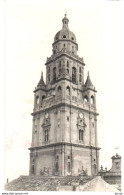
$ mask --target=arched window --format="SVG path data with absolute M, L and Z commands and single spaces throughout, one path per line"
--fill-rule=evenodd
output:
M 45 98 L 45 95 L 42 96 L 42 102 Z
M 91 104 L 94 104 L 94 96 L 92 94 L 91 99 Z
M 58 92 L 61 91 L 61 86 L 58 87 Z
M 48 74 L 48 83 L 50 80 L 50 74 Z
M 69 163 L 68 161 L 67 170 L 69 174 L 71 170 L 71 168 L 70 161 Z
M 69 121 L 69 116 L 67 116 L 67 121 Z
M 72 40 L 74 40 L 74 37 L 72 37 Z
M 60 95 L 61 93 L 61 86 L 59 86 L 57 90 L 57 94 Z
M 74 54 L 74 46 L 72 46 L 72 54 Z
M 37 94 L 36 99 L 36 104 L 39 104 L 39 96 Z
M 72 82 L 75 83 L 76 83 L 76 68 L 74 67 L 72 67 Z
M 35 171 L 34 166 L 34 158 L 32 162 L 32 166 L 31 171 L 33 175 L 34 173 L 34 169 Z
M 66 87 L 67 95 L 70 95 L 70 87 L 68 86 Z
M 59 61 L 59 76 L 61 73 L 61 61 Z
M 56 67 L 54 67 L 53 70 L 53 80 L 56 81 Z
M 58 173 L 59 171 L 59 167 L 58 162 L 56 162 L 55 167 L 55 172 Z
M 64 35 L 63 38 L 66 38 L 66 35 Z
M 61 67 L 61 61 L 59 61 L 59 67 Z
M 69 67 L 69 61 L 67 61 L 67 67 Z
M 56 157 L 57 162 L 59 159 L 58 154 Z
M 88 98 L 86 94 L 84 97 L 84 102 L 88 102 Z
M 50 68 L 49 66 L 48 71 L 50 74 Z
M 45 142 L 47 142 L 49 137 L 48 133 L 48 129 L 46 130 L 45 131 Z
M 120 168 L 119 163 L 120 162 L 116 162 L 115 165 L 116 165 L 116 169 L 119 169 Z
M 82 80 L 81 73 L 79 76 L 79 82 L 83 81 Z
M 67 73 L 68 75 L 69 73 L 69 69 L 66 69 Z
M 59 68 L 59 76 L 61 73 L 61 68 Z
M 83 141 L 83 130 L 79 130 L 79 141 Z
M 65 47 L 67 45 L 64 44 L 63 46 Z

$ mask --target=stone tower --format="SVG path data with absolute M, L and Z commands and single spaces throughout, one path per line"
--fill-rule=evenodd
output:
M 56 175 L 60 176 L 73 175 L 78 175 L 84 173 L 91 175 L 97 175 L 99 164 L 99 148 L 97 145 L 97 116 L 98 114 L 96 110 L 96 91 L 90 79 L 89 72 L 85 83 L 84 80 L 84 67 L 85 65 L 83 59 L 77 55 L 78 47 L 76 40 L 75 34 L 69 30 L 68 24 L 70 23 L 65 13 L 65 16 L 62 20 L 62 29 L 55 35 L 53 45 L 52 43 L 53 53 L 46 61 L 46 85 L 43 79 L 43 74 L 41 74 L 41 78 L 37 86 L 34 91 L 34 107 L 32 115 L 33 117 L 32 140 L 32 145 L 30 149 L 30 166 L 29 175 Z

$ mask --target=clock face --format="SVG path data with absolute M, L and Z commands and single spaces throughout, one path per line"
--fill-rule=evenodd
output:
M 80 118 L 83 118 L 83 114 L 81 113 L 79 114 Z
M 45 118 L 48 118 L 48 113 L 46 113 Z

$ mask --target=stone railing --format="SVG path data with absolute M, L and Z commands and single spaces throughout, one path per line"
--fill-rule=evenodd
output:
M 74 96 L 72 96 L 72 101 L 77 102 L 78 98 Z
M 50 140 L 46 141 L 44 141 L 43 140 L 42 145 L 46 145 L 50 143 Z
M 42 104 L 42 105 L 41 109 L 45 107 L 47 107 L 51 105 L 55 102 L 55 97 L 51 96 L 52 97 L 45 98 Z
M 120 176 L 121 174 L 121 172 L 105 172 L 105 176 Z
M 66 100 L 70 100 L 71 97 L 68 95 L 66 95 Z
M 93 104 L 91 104 L 91 108 L 93 108 L 94 110 L 95 106 L 94 104 Z
M 57 98 L 58 102 L 60 100 L 62 100 L 62 95 L 58 95 Z
M 84 144 L 84 141 L 82 140 L 78 140 L 79 145 L 80 144 Z
M 78 60 L 82 62 L 83 63 L 84 63 L 83 58 L 79 57 L 79 56 L 74 54 L 70 51 L 67 51 L 63 49 L 63 50 L 60 51 L 53 55 L 50 56 L 52 57 L 47 57 L 47 62 L 45 63 L 47 63 L 57 57 L 61 55 L 61 54 L 65 54 L 69 55 Z

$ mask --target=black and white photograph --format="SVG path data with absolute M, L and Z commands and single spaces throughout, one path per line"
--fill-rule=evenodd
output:
M 123 1 L 119 0 L 3 0 L 1 6 L 1 54 L 1 82 L 2 86 L 1 99 L 1 154 L 2 158 L 1 169 L 1 194 L 34 194 L 42 191 L 42 193 L 55 191 L 60 192 L 77 192 L 90 193 L 103 192 L 115 194 L 123 194 L 122 170 L 123 140 L 123 114 L 122 110 L 123 100 L 123 87 L 122 50 L 123 5 Z

